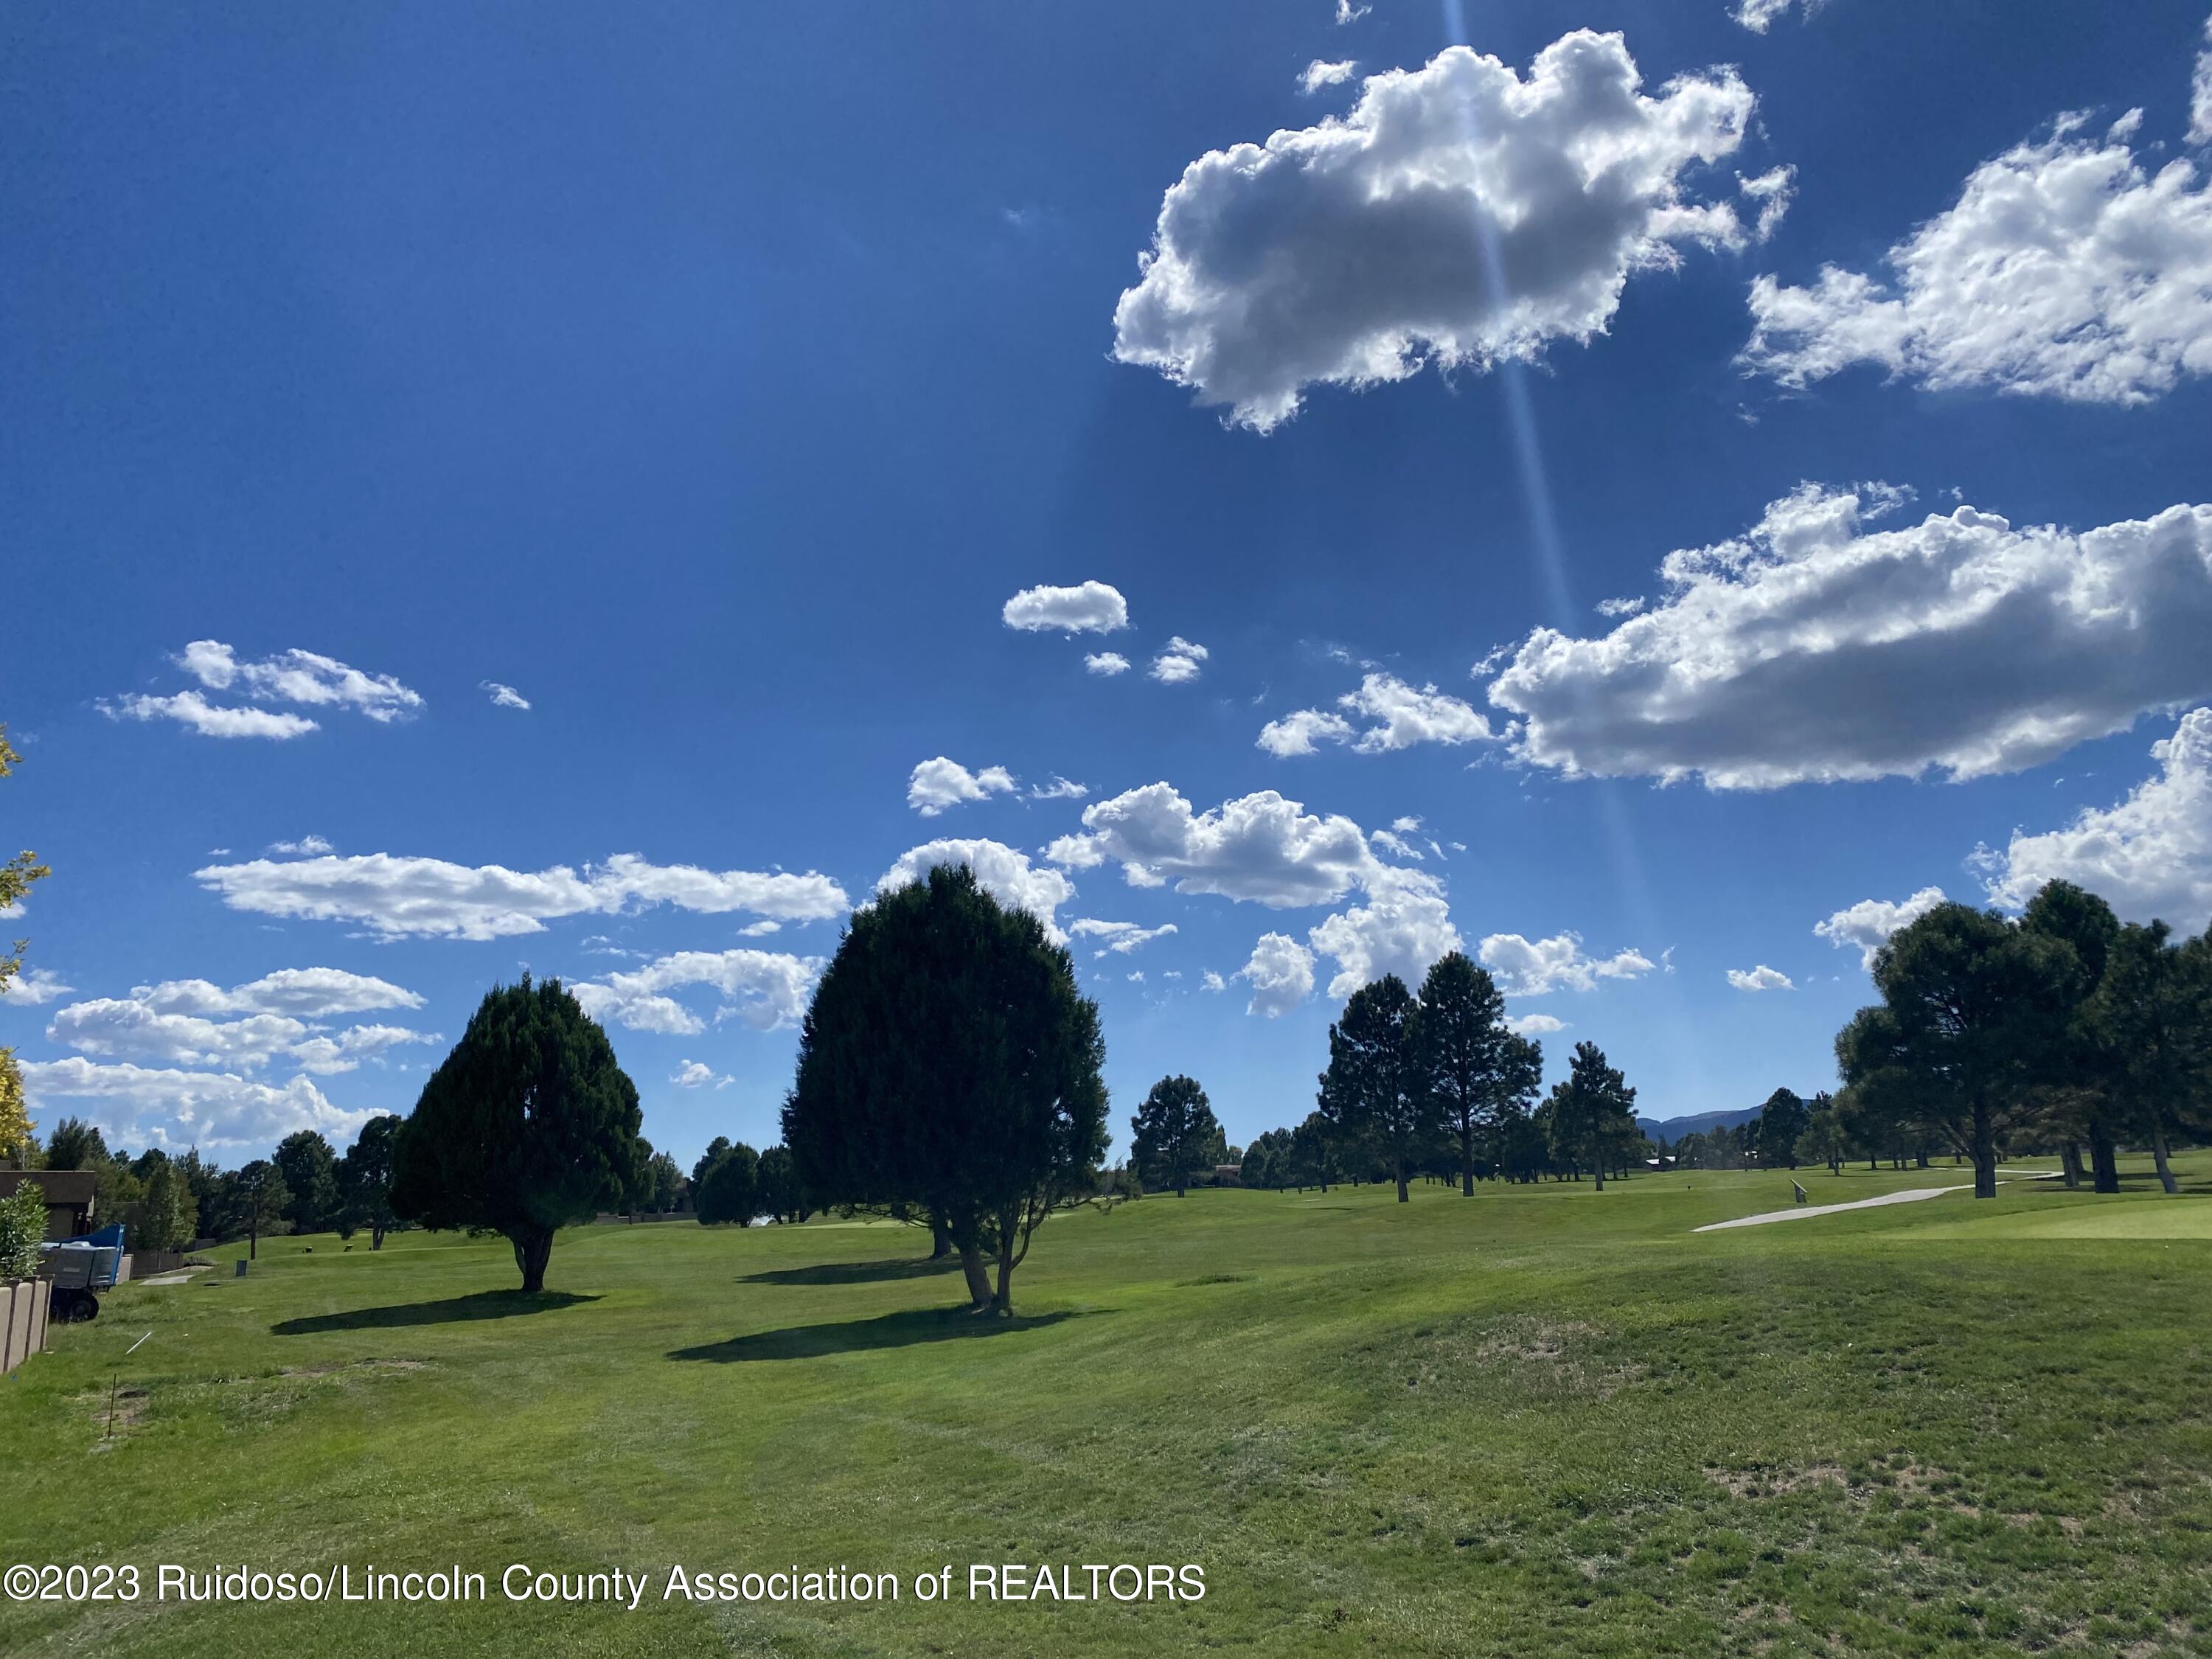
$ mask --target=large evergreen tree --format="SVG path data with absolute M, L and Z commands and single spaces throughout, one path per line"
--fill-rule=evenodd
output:
M 1799 1142 L 1808 1126 L 1809 1111 L 1803 1099 L 1787 1088 L 1778 1088 L 1767 1098 L 1756 1121 L 1755 1143 L 1763 1167 L 1773 1167 L 1784 1164 L 1794 1171 L 1799 1165 Z
M 1504 1000 L 1489 973 L 1455 950 L 1431 965 L 1422 985 L 1416 1030 L 1422 1078 L 1444 1127 L 1457 1138 L 1462 1194 L 1473 1194 L 1478 1137 L 1489 1136 L 1494 1146 L 1499 1131 L 1535 1096 L 1541 1084 L 1541 1050 L 1536 1042 L 1510 1031 L 1505 1022 Z
M 1184 1196 L 1191 1174 L 1210 1161 L 1210 1155 L 1223 1140 L 1223 1133 L 1202 1086 L 1187 1076 L 1173 1075 L 1156 1082 L 1132 1120 L 1133 1158 L 1146 1186 L 1172 1186 L 1179 1198 Z
M 622 1200 L 635 1183 L 641 1115 L 635 1088 L 619 1066 L 605 1034 L 556 979 L 533 984 L 526 975 L 520 984 L 489 992 L 455 1048 L 429 1079 L 398 1137 L 392 1204 L 395 1212 L 433 1228 L 498 1232 L 510 1240 L 526 1292 L 541 1291 L 556 1231 Z
M 1861 1010 L 1836 1039 L 1839 1072 L 1863 1121 L 1893 1122 L 1911 1131 L 1936 1133 L 1972 1160 L 1976 1197 L 1995 1197 L 1998 1137 L 2032 1110 L 2054 1054 L 2060 1053 L 2083 970 L 2074 946 L 2050 933 L 1961 903 L 1938 905 L 1892 936 L 1877 953 L 1872 976 L 1883 1002 Z
M 2169 1160 L 2172 1138 L 2180 1131 L 2201 1132 L 2212 1119 L 2212 947 L 2203 939 L 2185 946 L 2174 941 L 2165 921 L 2127 925 L 2116 933 L 2100 983 L 2085 1006 L 2086 1018 L 2103 1072 L 2103 1093 L 2150 1146 L 2160 1184 L 2168 1194 L 2179 1189 Z
M 817 989 L 802 1030 L 796 1079 L 781 1123 L 802 1185 L 821 1202 L 902 1206 L 929 1217 L 958 1251 L 975 1305 L 1011 1312 L 1011 1280 L 1037 1225 L 1054 1206 L 1091 1194 L 1107 1138 L 1103 1042 L 1096 1005 L 1078 994 L 1072 962 L 1028 912 L 1003 906 L 963 867 L 941 867 L 857 910 Z
M 1395 1180 L 1398 1201 L 1409 1201 L 1407 1173 L 1438 1131 L 1435 1105 L 1423 1079 L 1418 1048 L 1419 1005 L 1396 975 L 1387 975 L 1352 993 L 1340 1018 L 1329 1027 L 1329 1066 L 1320 1079 L 1318 1103 L 1322 1115 L 1339 1132 L 1340 1146 L 1358 1145 L 1380 1156 Z

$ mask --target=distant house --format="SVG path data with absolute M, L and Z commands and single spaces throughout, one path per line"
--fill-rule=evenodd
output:
M 80 1237 L 93 1231 L 97 1177 L 94 1172 L 85 1170 L 0 1170 L 0 1198 L 12 1196 L 26 1181 L 44 1189 L 47 1210 L 46 1238 L 53 1241 Z
M 1224 1164 L 1212 1166 L 1212 1175 L 1215 1185 L 1241 1185 L 1241 1164 Z

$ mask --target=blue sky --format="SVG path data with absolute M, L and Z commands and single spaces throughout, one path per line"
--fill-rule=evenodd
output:
M 2014 902 L 2057 874 L 2196 930 L 2211 911 L 2212 580 L 2211 70 L 2203 4 L 2136 6 L 1593 4 L 1389 4 L 1344 21 L 1304 3 L 972 8 L 17 8 L 0 128 L 0 523 L 13 618 L 0 706 L 24 763 L 0 790 L 0 836 L 54 866 L 17 921 L 34 974 L 0 1002 L 42 1119 L 80 1113 L 118 1139 L 252 1157 L 288 1130 L 405 1109 L 486 987 L 528 969 L 585 982 L 645 1101 L 647 1134 L 687 1161 L 714 1133 L 769 1141 L 805 988 L 848 906 L 939 841 L 1063 928 L 1104 1012 L 1116 1125 L 1164 1072 L 1200 1078 L 1235 1140 L 1304 1116 L 1343 992 L 1456 945 L 1492 963 L 1559 1073 L 1575 1040 L 1597 1041 L 1662 1118 L 1830 1084 L 1832 1031 L 1869 994 L 1861 953 L 1917 894 Z M 980 797 L 919 811 L 942 757 Z

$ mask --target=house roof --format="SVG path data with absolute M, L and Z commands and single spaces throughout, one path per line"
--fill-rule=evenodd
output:
M 49 1207 L 89 1206 L 94 1201 L 97 1183 L 96 1173 L 87 1170 L 0 1170 L 0 1197 L 12 1196 L 26 1181 L 42 1188 Z

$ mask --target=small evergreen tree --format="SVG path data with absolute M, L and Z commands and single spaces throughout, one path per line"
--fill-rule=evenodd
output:
M 1173 1075 L 1156 1082 L 1132 1120 L 1133 1156 L 1148 1185 L 1173 1187 L 1178 1197 L 1184 1197 L 1190 1174 L 1206 1164 L 1218 1145 L 1225 1152 L 1222 1131 L 1202 1087 L 1188 1076 Z
M 732 1224 L 745 1227 L 760 1211 L 759 1156 L 750 1146 L 718 1138 L 694 1171 L 695 1210 L 702 1224 Z
M 1632 1109 L 1637 1091 L 1626 1085 L 1622 1073 L 1610 1066 L 1603 1052 L 1593 1042 L 1577 1043 L 1567 1079 L 1556 1085 L 1548 1101 L 1550 1135 L 1554 1158 L 1571 1170 L 1589 1169 L 1598 1192 L 1602 1190 L 1607 1164 L 1618 1164 L 1622 1148 L 1642 1137 L 1635 1126 Z
M 392 1203 L 398 1134 L 404 1121 L 396 1115 L 384 1114 L 369 1119 L 337 1166 L 337 1225 L 343 1237 L 365 1229 L 370 1233 L 372 1252 L 378 1251 L 397 1220 Z

